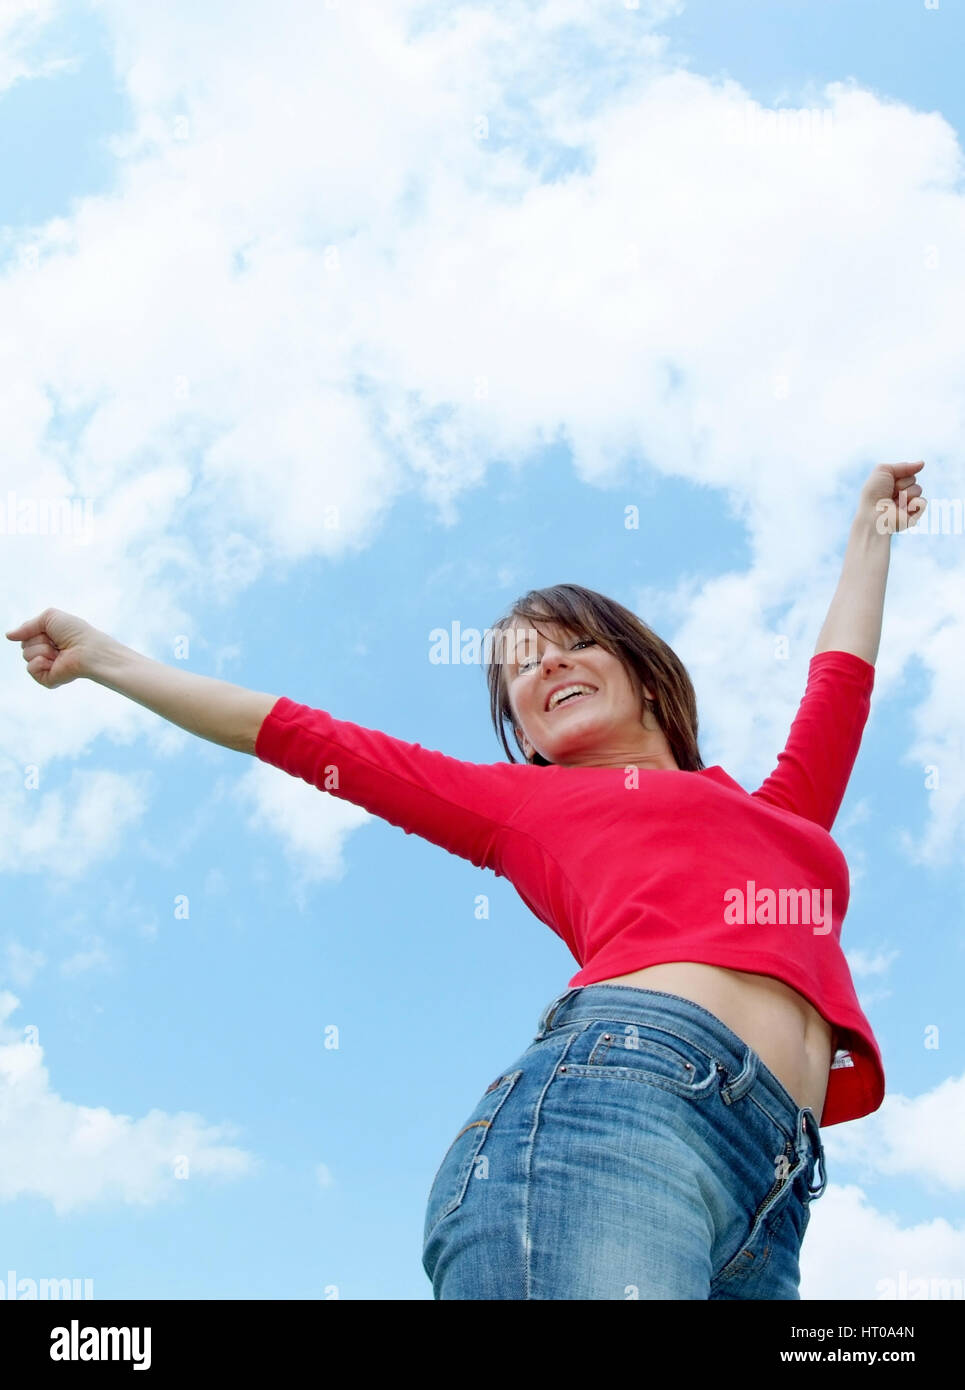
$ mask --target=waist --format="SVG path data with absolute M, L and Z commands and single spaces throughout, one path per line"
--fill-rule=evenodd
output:
M 767 1097 L 774 1119 L 792 1132 L 797 1128 L 799 1114 L 803 1109 L 811 1112 L 810 1128 L 818 1134 L 823 1097 L 805 1096 L 800 1100 L 794 1096 L 761 1053 L 717 1015 L 692 999 L 664 990 L 603 982 L 582 986 L 573 986 L 548 1004 L 540 1019 L 539 1034 L 580 1021 L 610 1020 L 644 1024 L 650 1021 L 668 1025 L 684 1022 L 700 1043 L 713 1052 L 732 1078 L 733 1083 L 742 1094 L 745 1076 L 751 1072 L 759 1093 Z M 827 1085 L 828 1063 L 825 1067 L 823 1085 Z
M 656 964 L 623 974 L 590 981 L 570 980 L 570 984 L 584 983 L 626 985 L 676 994 L 704 1007 L 753 1048 L 799 1105 L 809 1107 L 818 1118 L 822 1115 L 835 1045 L 833 1027 L 801 992 L 771 975 L 691 961 L 677 961 Z

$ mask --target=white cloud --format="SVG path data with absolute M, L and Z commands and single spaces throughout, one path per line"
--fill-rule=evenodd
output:
M 446 522 L 495 456 L 518 462 L 550 439 L 568 438 L 584 480 L 614 481 L 627 457 L 646 458 L 657 473 L 719 488 L 722 506 L 745 520 L 752 558 L 747 574 L 719 576 L 696 595 L 675 642 L 719 700 L 711 730 L 734 764 L 765 774 L 763 750 L 781 747 L 806 656 L 832 594 L 855 495 L 870 458 L 925 456 L 931 493 L 965 492 L 958 452 L 961 328 L 965 275 L 958 260 L 962 155 L 944 118 L 836 81 L 808 95 L 832 116 L 827 136 L 783 144 L 751 136 L 743 88 L 677 68 L 661 24 L 680 6 L 603 7 L 551 0 L 435 11 L 401 0 L 375 7 L 239 4 L 227 15 L 182 2 L 160 8 L 99 0 L 134 127 L 114 141 L 116 191 L 80 200 L 26 238 L 37 249 L 0 279 L 0 361 L 7 390 L 0 411 L 13 485 L 30 496 L 60 491 L 97 498 L 97 540 L 88 546 L 24 536 L 3 547 L 0 577 L 12 607 L 27 614 L 69 595 L 73 607 L 140 650 L 165 650 L 201 584 L 225 601 L 255 579 L 268 560 L 343 556 L 370 545 L 400 495 L 417 486 Z M 932 691 L 914 715 L 914 743 L 895 757 L 936 758 L 947 772 L 923 834 L 907 831 L 906 852 L 947 861 L 965 825 L 964 782 L 944 740 L 965 675 L 965 604 L 959 561 L 941 560 L 934 540 L 896 537 L 877 693 L 885 696 L 910 660 L 923 660 Z M 146 728 L 117 698 L 95 703 L 72 688 L 44 713 L 52 747 L 75 751 L 100 730 Z M 47 437 L 52 405 L 91 416 L 70 450 Z M 9 736 L 36 730 L 38 708 L 17 673 Z M 792 660 L 781 667 L 769 655 L 775 622 L 792 636 Z M 647 488 L 627 479 L 628 502 Z M 770 711 L 752 729 L 747 709 Z
M 859 1124 L 834 1127 L 822 1136 L 829 1164 L 847 1164 L 858 1171 L 859 1178 L 868 1174 L 911 1178 L 931 1191 L 965 1192 L 965 1079 L 964 1075 L 945 1079 L 929 1091 L 912 1098 L 895 1093 L 888 1094 L 878 1110 L 862 1119 Z
M 39 61 L 30 58 L 29 49 L 32 42 L 43 34 L 60 8 L 56 0 L 4 0 L 0 12 L 0 92 L 14 85 L 20 80 L 53 76 L 63 72 L 75 70 L 79 65 L 79 58 L 61 56 Z
M 948 1078 L 914 1099 L 890 1092 L 879 1109 L 854 1124 L 830 1127 L 822 1132 L 829 1178 L 826 1192 L 811 1206 L 812 1216 L 801 1255 L 802 1299 L 899 1299 L 965 1297 L 965 1223 L 954 1224 L 938 1216 L 904 1226 L 894 1211 L 877 1209 L 862 1184 L 872 1187 L 883 1178 L 899 1178 L 937 1198 L 965 1191 L 965 1075 Z M 867 959 L 865 974 L 874 974 L 891 964 L 888 958 Z M 837 1172 L 846 1172 L 854 1180 L 838 1184 Z
M 869 1014 L 872 1006 L 893 997 L 894 991 L 880 982 L 880 977 L 887 976 L 893 963 L 902 954 L 898 950 L 870 952 L 860 948 L 844 950 L 848 967 L 857 986 L 858 1004 L 865 1013 Z M 869 980 L 879 980 L 877 987 L 869 987 L 867 983 L 860 983 Z M 856 876 L 852 870 L 851 875 L 852 888 L 856 880 Z
M 961 329 L 965 275 L 959 259 L 962 154 L 948 122 L 841 82 L 808 95 L 834 118 L 828 140 L 790 145 L 746 138 L 747 94 L 737 85 L 674 69 L 654 24 L 680 6 L 596 7 L 574 0 L 463 6 L 443 16 L 402 0 L 371 6 L 237 3 L 227 15 L 183 0 L 159 7 L 98 0 L 135 127 L 113 141 L 118 184 L 30 232 L 0 282 L 0 410 L 6 485 L 25 497 L 93 497 L 95 540 L 8 536 L 0 550 L 0 579 L 12 623 L 56 603 L 164 660 L 202 590 L 227 603 L 276 559 L 348 555 L 371 544 L 399 496 L 418 486 L 446 522 L 495 456 L 517 463 L 550 439 L 568 438 L 581 478 L 612 482 L 626 457 L 646 458 L 658 480 L 626 478 L 626 502 L 658 498 L 663 476 L 711 486 L 747 527 L 751 567 L 661 597 L 680 626 L 673 639 L 708 701 L 715 755 L 742 780 L 770 771 L 801 693 L 800 676 L 834 588 L 855 494 L 870 459 L 927 458 L 926 493 L 965 493 L 959 450 Z M 152 1112 L 139 1120 L 69 1103 L 51 1091 L 42 1053 L 6 1032 L 0 1051 L 0 1195 L 40 1194 L 64 1212 L 95 1200 L 156 1201 L 171 1193 L 173 1155 L 189 1154 L 192 1174 L 244 1174 L 253 1161 L 197 1116 Z M 47 694 L 26 678 L 17 658 L 0 674 L 0 708 L 8 770 L 0 800 L 0 867 L 72 874 L 111 853 L 146 801 L 138 779 L 85 772 L 63 792 L 16 791 L 23 763 L 78 756 L 103 731 L 122 743 L 147 732 L 164 753 L 185 742 L 132 703 L 84 682 Z M 896 537 L 875 695 L 880 701 L 919 660 L 930 682 L 896 758 L 940 769 L 926 827 L 908 826 L 898 840 L 909 859 L 938 863 L 953 856 L 965 824 L 961 747 L 946 732 L 957 727 L 965 666 L 965 596 L 960 563 L 929 537 Z M 832 1185 L 816 1206 L 802 1261 L 805 1297 L 868 1297 L 899 1270 L 962 1273 L 965 1235 L 940 1219 L 903 1230 L 855 1187 Z M 878 1113 L 825 1138 L 830 1157 L 960 1192 L 962 1082 L 952 1079 L 919 1099 L 889 1096 Z M 344 840 L 368 813 L 258 764 L 238 784 L 255 824 L 279 835 L 307 879 L 341 875 Z M 0 89 L 31 74 L 27 43 L 57 11 L 52 3 L 20 1 L 0 16 Z M 48 435 L 53 409 L 91 416 L 70 448 Z M 560 66 L 579 33 L 598 61 Z M 31 953 L 7 958 L 12 983 L 32 969 Z M 775 630 L 792 637 L 790 662 L 773 658 Z M 888 968 L 857 952 L 854 969 L 873 978 Z
M 851 807 L 849 811 L 840 815 L 835 825 L 835 832 L 837 837 L 841 837 L 854 827 L 868 823 L 872 814 L 871 798 L 865 797 L 856 801 Z
M 42 952 L 28 948 L 16 941 L 9 941 L 4 948 L 4 960 L 0 970 L 0 984 L 8 982 L 18 988 L 27 988 L 47 960 Z
M 900 954 L 898 950 L 871 952 L 858 948 L 846 952 L 847 961 L 853 977 L 858 978 L 883 974 L 888 971 Z
M 237 1133 L 232 1125 L 210 1125 L 200 1116 L 186 1112 L 171 1114 L 155 1109 L 138 1118 L 68 1101 L 53 1091 L 42 1045 L 25 1039 L 8 1020 L 20 1003 L 9 991 L 0 992 L 0 1201 L 28 1195 L 44 1199 L 61 1215 L 103 1202 L 151 1205 L 175 1195 L 177 1163 L 187 1160 L 188 1179 L 248 1177 L 255 1169 L 258 1160 L 244 1150 L 227 1143 Z
M 965 1295 L 965 1225 L 955 1225 L 939 1217 L 903 1227 L 893 1213 L 876 1210 L 859 1186 L 829 1184 L 823 1195 L 812 1204 L 810 1224 L 801 1250 L 801 1300 L 876 1300 L 889 1301 L 928 1297 L 962 1299 Z
M 67 879 L 85 874 L 97 861 L 114 855 L 125 831 L 143 816 L 147 803 L 147 784 L 143 775 L 73 769 L 64 790 L 44 791 L 42 782 L 35 790 L 17 790 L 8 776 L 0 785 L 0 871 L 41 872 Z
M 299 892 L 304 885 L 326 879 L 339 879 L 346 873 L 343 852 L 346 839 L 351 832 L 375 818 L 361 808 L 260 761 L 256 761 L 237 783 L 238 798 L 249 808 L 248 824 L 255 829 L 267 829 L 280 838 L 289 859 L 300 871 L 300 883 L 295 887 Z

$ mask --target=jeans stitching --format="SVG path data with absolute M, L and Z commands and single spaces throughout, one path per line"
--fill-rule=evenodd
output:
M 767 1108 L 755 1094 L 756 1086 L 753 1086 L 741 1099 L 750 1101 L 779 1132 L 786 1143 L 793 1146 L 795 1135 L 790 1129 Z
M 536 1102 L 532 1127 L 528 1138 L 524 1164 L 523 1226 L 524 1258 L 524 1299 L 530 1300 L 531 1278 L 530 1198 L 533 1151 L 537 1133 L 542 1114 L 543 1101 L 548 1090 L 556 1077 L 558 1068 L 564 1060 L 577 1038 L 589 1026 L 588 1022 L 583 1028 L 575 1029 L 562 1051 L 555 1059 Z
M 797 1162 L 784 1178 L 774 1184 L 755 1211 L 746 1235 L 735 1253 L 711 1280 L 711 1290 L 726 1286 L 746 1267 L 749 1277 L 758 1278 L 771 1260 L 778 1232 L 767 1227 L 775 1217 L 782 1221 L 787 1214 L 789 1201 L 796 1198 L 796 1182 L 802 1172 L 808 1172 L 809 1152 L 795 1149 L 801 1108 L 755 1050 L 758 1074 L 738 1099 L 750 1099 L 756 1111 L 778 1132 L 785 1157 L 795 1156 Z M 680 1002 L 709 1020 L 727 1034 L 740 1065 L 734 1075 L 719 1062 L 718 1038 L 713 1053 L 685 1032 L 676 1031 L 666 1017 L 643 1020 L 635 1010 L 628 1018 L 622 1017 L 620 1003 L 604 1012 L 596 1006 L 589 1017 L 578 1011 L 576 1017 L 567 1016 L 566 1007 L 573 995 L 557 1000 L 537 1041 L 546 1041 L 553 1033 L 572 1032 L 565 1049 L 557 1058 L 550 1077 L 539 1098 L 528 1152 L 525 1218 L 525 1267 L 526 1297 L 530 1297 L 531 1281 L 529 1217 L 529 1180 L 531 1176 L 533 1147 L 546 1090 L 576 1039 L 591 1027 L 631 1023 L 639 1027 L 653 1026 L 660 1033 L 679 1039 L 715 1061 L 720 1079 L 718 1090 L 723 1104 L 726 1087 L 744 1074 L 748 1045 L 716 1015 L 687 998 L 659 991 L 660 996 Z M 814 1153 L 819 1134 L 811 1134 L 810 1153 Z M 765 1072 L 773 1088 L 760 1084 L 761 1072 Z M 756 1252 L 747 1249 L 754 1242 L 763 1242 L 763 1249 Z M 787 1104 L 777 1113 L 773 1113 L 783 1097 Z M 580 1072 L 576 1062 L 569 1069 L 574 1076 Z M 810 1201 L 803 1203 L 809 1221 Z
M 740 1264 L 741 1257 L 754 1254 L 747 1249 L 757 1238 L 777 1207 L 781 1198 L 792 1189 L 797 1177 L 806 1165 L 806 1158 L 799 1158 L 797 1164 L 788 1172 L 787 1176 L 774 1184 L 757 1208 L 748 1231 L 734 1255 L 727 1261 L 712 1279 L 711 1288 L 725 1283 L 746 1266 Z M 764 1269 L 769 1260 L 776 1236 L 776 1230 L 771 1240 L 765 1248 L 765 1254 L 760 1262 L 746 1268 L 756 1274 Z M 785 1146 L 784 1155 L 789 1148 L 793 1153 L 793 1144 L 789 1141 Z M 782 1207 L 786 1211 L 787 1202 L 785 1200 Z
M 657 1074 L 640 1071 L 632 1067 L 622 1067 L 614 1064 L 595 1066 L 577 1063 L 565 1065 L 568 1076 L 592 1080 L 630 1081 L 664 1091 L 678 1098 L 695 1103 L 720 1093 L 713 1087 L 714 1075 L 708 1075 L 700 1087 L 662 1077 Z
M 641 1021 L 639 1014 L 625 1018 L 619 1015 L 620 1004 L 616 1005 L 613 1012 L 588 1018 L 579 1016 L 571 1021 L 554 1023 L 554 1019 L 568 1000 L 555 1001 L 542 1034 L 537 1034 L 536 1042 L 555 1032 L 574 1027 L 582 1029 L 592 1024 L 631 1024 L 642 1027 L 652 1026 L 679 1039 L 705 1053 L 706 1048 L 683 1033 L 676 1032 L 669 1022 L 662 1019 Z M 786 1096 L 788 1106 L 796 1116 L 798 1108 L 794 1099 L 756 1051 L 757 1073 L 754 1084 L 738 1099 L 752 1098 L 757 1106 L 786 1137 L 793 1141 L 793 1134 L 786 1124 L 777 1119 L 754 1093 L 760 1089 L 764 1089 L 768 1099 L 773 1099 L 768 1089 L 757 1086 L 761 1071 L 766 1071 L 781 1095 Z M 710 1020 L 733 1040 L 733 1048 L 741 1067 L 749 1046 L 713 1013 L 692 1001 L 680 996 L 661 991 L 633 990 L 640 994 L 653 993 L 685 1003 Z M 724 1068 L 728 1085 L 737 1079 Z M 706 1054 L 717 1061 L 717 1050 L 712 1054 Z M 588 990 L 594 986 L 584 986 Z
M 489 1130 L 522 1074 L 521 1068 L 502 1076 L 495 1091 L 500 1094 L 494 1113 L 489 1119 L 471 1122 L 464 1126 L 449 1144 L 432 1180 L 429 1191 L 429 1200 L 431 1201 L 432 1192 L 459 1138 L 473 1128 L 481 1127 L 484 1131 L 473 1156 L 473 1164 L 481 1151 Z M 470 1164 L 466 1183 L 458 1200 L 448 1210 L 437 1215 L 430 1230 L 424 1232 L 423 1249 L 442 1222 L 450 1216 L 462 1206 L 472 1173 L 472 1164 Z M 488 1088 L 477 1104 L 481 1103 L 486 1096 L 494 1095 L 493 1088 Z M 428 1209 L 425 1218 L 428 1220 Z
M 609 1056 L 621 1050 L 621 1044 L 614 1049 L 612 1043 L 606 1042 L 607 1032 L 619 1036 L 618 1024 L 632 1023 L 634 1027 L 645 1028 L 653 1025 L 610 1017 L 590 1019 L 578 1026 L 579 1036 L 599 1028 L 605 1030 L 595 1038 L 586 1062 L 567 1063 L 567 1073 L 572 1076 L 581 1076 L 588 1079 L 629 1080 L 655 1087 L 677 1097 L 697 1102 L 719 1092 L 712 1085 L 719 1072 L 723 1070 L 713 1054 L 684 1034 L 665 1027 L 656 1026 L 656 1031 L 665 1038 L 670 1038 L 691 1048 L 704 1058 L 708 1069 L 713 1068 L 699 1084 L 694 1080 L 675 1080 L 645 1071 L 642 1067 L 611 1061 L 592 1061 L 593 1056 Z M 655 1038 L 641 1037 L 641 1043 L 651 1042 L 675 1056 L 679 1055 L 678 1051 L 671 1043 Z M 558 1031 L 565 1031 L 569 1025 L 563 1024 Z M 640 1047 L 640 1054 L 645 1055 L 645 1047 Z M 624 1048 L 628 1053 L 637 1050 Z

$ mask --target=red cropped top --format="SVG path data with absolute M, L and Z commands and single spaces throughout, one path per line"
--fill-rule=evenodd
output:
M 695 772 L 468 762 L 339 718 L 280 696 L 259 730 L 254 753 L 260 759 L 509 880 L 527 907 L 563 939 L 580 967 L 569 985 L 585 985 L 663 962 L 692 961 L 772 976 L 801 993 L 837 1030 L 839 1048 L 832 1060 L 821 1127 L 856 1118 L 878 1109 L 885 1091 L 881 1053 L 858 1000 L 840 941 L 851 886 L 845 857 L 829 833 L 842 802 L 869 712 L 875 667 L 852 653 L 828 650 L 811 658 L 806 689 L 775 770 L 750 794 L 718 765 Z

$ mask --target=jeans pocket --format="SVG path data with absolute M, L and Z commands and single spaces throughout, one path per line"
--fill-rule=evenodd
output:
M 609 1019 L 588 1029 L 565 1063 L 557 1069 L 559 1074 L 610 1081 L 634 1081 L 665 1090 L 683 1098 L 698 1100 L 718 1093 L 722 1068 L 713 1055 L 682 1033 L 651 1024 L 627 1023 Z
M 487 1162 L 483 1150 L 491 1128 L 499 1112 L 522 1073 L 521 1069 L 498 1077 L 487 1089 L 469 1118 L 450 1145 L 435 1175 L 429 1194 L 424 1229 L 424 1246 L 440 1222 L 460 1207 L 472 1178 L 488 1177 Z

